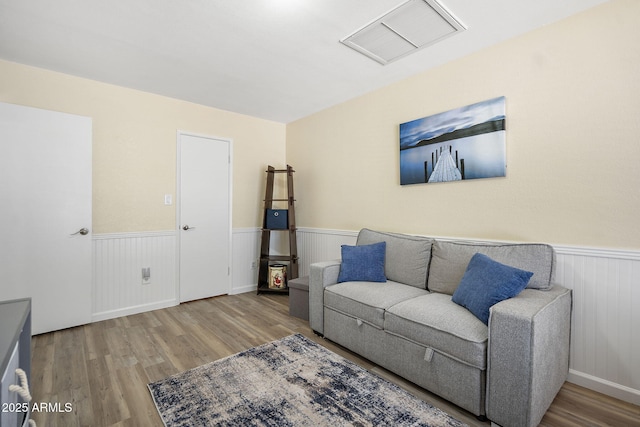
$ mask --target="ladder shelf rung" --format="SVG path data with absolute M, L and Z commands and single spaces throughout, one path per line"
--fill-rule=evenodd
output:
M 261 260 L 270 261 L 290 261 L 292 260 L 297 261 L 298 257 L 297 256 L 281 255 L 264 255 L 260 257 Z
M 265 172 L 270 173 L 279 173 L 296 172 L 293 169 L 289 171 L 290 170 L 284 169 L 279 169 L 275 170 L 268 170 Z

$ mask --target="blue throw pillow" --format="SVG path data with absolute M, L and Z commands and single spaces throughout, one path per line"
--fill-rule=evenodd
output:
M 338 278 L 338 282 L 357 281 L 386 282 L 386 278 L 384 269 L 386 248 L 386 242 L 380 242 L 375 244 L 354 246 L 342 245 L 341 247 L 342 261 Z
M 487 325 L 489 319 L 490 307 L 499 302 L 516 296 L 526 287 L 533 273 L 496 262 L 487 256 L 477 252 L 471 259 L 460 283 L 452 297 L 452 301 L 466 308 Z

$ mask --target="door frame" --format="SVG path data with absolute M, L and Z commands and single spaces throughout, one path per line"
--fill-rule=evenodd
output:
M 227 244 L 229 257 L 227 261 L 228 267 L 228 276 L 227 293 L 230 294 L 233 288 L 232 251 L 232 229 L 233 169 L 233 140 L 230 138 L 221 137 L 181 130 L 177 130 L 176 137 L 176 197 L 175 201 L 176 223 L 176 275 L 175 298 L 177 304 L 181 304 L 180 297 L 180 280 L 181 274 L 180 270 L 181 244 L 181 196 L 181 171 L 182 167 L 181 160 L 182 136 L 190 136 L 226 142 L 229 147 L 228 172 L 228 192 L 229 196 L 228 211 L 228 229 Z

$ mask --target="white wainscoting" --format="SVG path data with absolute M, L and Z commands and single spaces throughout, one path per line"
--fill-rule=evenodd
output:
M 171 231 L 155 232 L 111 234 L 98 234 L 93 236 L 93 264 L 92 321 L 98 321 L 171 306 L 178 304 L 176 281 L 177 262 L 176 255 L 176 231 Z M 143 267 L 149 267 L 151 274 L 149 284 L 142 284 L 142 271 Z
M 232 288 L 229 294 L 237 294 L 247 292 L 255 292 L 257 288 L 261 232 L 261 228 L 235 228 L 232 232 Z M 271 231 L 270 253 L 274 255 L 285 254 L 289 253 L 288 231 Z M 300 254 L 300 247 L 298 242 L 298 253 Z M 298 239 L 300 235 L 300 231 L 298 231 Z
M 630 251 L 564 246 L 555 246 L 557 254 L 556 282 L 573 290 L 573 305 L 571 355 L 569 381 L 636 404 L 640 404 L 640 307 L 640 251 Z M 94 235 L 94 267 L 93 320 L 101 320 L 177 304 L 176 248 L 177 238 L 174 231 L 167 232 Z M 301 276 L 309 275 L 309 265 L 314 262 L 340 258 L 340 244 L 355 244 L 357 232 L 351 231 L 305 228 L 299 228 L 297 234 Z M 232 294 L 255 291 L 260 243 L 260 228 L 255 228 L 233 229 L 232 250 Z M 141 267 L 151 267 L 151 284 L 142 286 Z M 283 246 L 284 242 L 275 242 L 275 247 Z
M 629 251 L 563 246 L 554 246 L 557 254 L 555 282 L 573 290 L 571 355 L 569 381 L 635 404 L 640 404 L 640 251 Z M 298 233 L 298 245 L 301 262 L 300 269 L 301 275 L 309 275 L 309 263 L 340 258 L 340 244 L 355 244 L 357 232 L 348 231 L 299 228 Z M 444 240 L 454 239 L 438 237 Z
M 573 290 L 571 353 L 569 381 L 630 402 L 640 406 L 640 252 L 559 246 L 555 246 L 557 254 L 556 282 Z
M 259 262 L 261 229 L 257 228 L 244 228 L 242 229 L 233 229 L 232 236 L 232 289 L 229 294 L 237 294 L 247 292 L 255 292 L 257 289 L 258 260 Z
M 341 245 L 355 245 L 358 233 L 350 231 L 320 229 L 298 228 L 297 239 L 300 261 L 299 272 L 301 276 L 309 276 L 309 265 L 313 263 L 341 258 Z
M 177 234 L 174 230 L 156 232 L 97 234 L 93 236 L 93 266 L 92 321 L 104 320 L 176 305 L 179 303 L 177 257 Z M 257 290 L 257 268 L 253 268 L 253 262 L 257 266 L 260 244 L 260 228 L 248 228 L 246 229 L 234 229 L 232 235 L 232 284 L 228 294 L 236 294 Z M 142 270 L 145 266 L 151 268 L 151 279 L 149 284 L 142 284 Z

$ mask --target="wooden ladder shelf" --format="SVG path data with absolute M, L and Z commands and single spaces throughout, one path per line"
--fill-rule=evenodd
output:
M 274 281 L 271 276 L 270 269 L 277 268 L 280 263 L 286 267 L 286 280 L 298 278 L 298 263 L 295 216 L 295 203 L 293 181 L 293 174 L 295 170 L 288 164 L 286 169 L 277 169 L 268 165 L 266 188 L 264 203 L 260 258 L 259 262 L 258 283 L 257 293 L 279 293 L 288 294 L 289 290 L 285 282 L 276 287 Z M 288 232 L 289 244 L 289 255 L 271 255 L 271 235 L 272 231 Z M 275 174 L 286 174 L 287 192 L 287 198 L 274 198 Z M 274 202 L 287 202 L 287 209 L 274 209 Z

